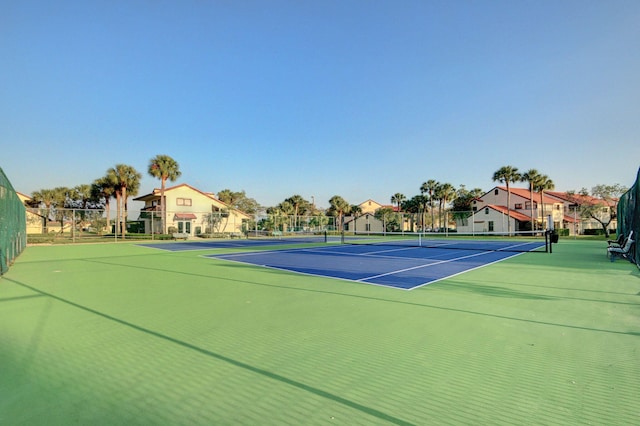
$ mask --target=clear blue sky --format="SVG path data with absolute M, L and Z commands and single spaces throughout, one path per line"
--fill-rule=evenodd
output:
M 370 198 L 386 204 L 397 191 L 411 198 L 428 179 L 487 190 L 496 184 L 490 178 L 500 166 L 511 165 L 523 171 L 534 168 L 551 177 L 559 191 L 592 187 L 597 184 L 632 184 L 640 165 L 640 2 L 636 0 L 432 1 L 335 0 L 297 1 L 134 0 L 48 1 L 3 1 L 0 17 L 0 165 L 19 192 L 90 183 L 118 163 L 130 164 L 143 174 L 141 195 L 160 184 L 146 173 L 149 160 L 159 153 L 176 158 L 183 173 L 180 181 L 206 191 L 241 190 L 267 207 L 297 193 L 325 208 L 332 195 L 340 195 L 354 205 Z

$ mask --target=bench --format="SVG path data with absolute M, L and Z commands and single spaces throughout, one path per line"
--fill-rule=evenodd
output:
M 616 257 L 621 257 L 626 259 L 628 256 L 630 251 L 633 247 L 634 240 L 629 236 L 622 247 L 610 247 L 607 249 L 607 253 L 610 258 L 611 262 L 614 262 Z
M 173 232 L 172 237 L 174 240 L 182 239 L 187 240 L 189 236 L 189 234 L 185 233 L 174 233 Z
M 628 237 L 626 239 L 623 234 L 620 234 L 617 239 L 618 240 L 607 240 L 608 246 L 609 248 L 614 247 L 619 248 L 623 247 L 625 243 L 628 238 L 632 238 L 634 230 L 631 230 Z

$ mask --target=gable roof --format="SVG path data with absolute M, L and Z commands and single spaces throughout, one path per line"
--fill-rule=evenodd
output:
M 604 200 L 599 199 L 595 197 L 589 195 L 577 194 L 574 193 L 570 194 L 566 192 L 561 192 L 549 191 L 545 193 L 549 194 L 549 196 L 554 197 L 563 201 L 575 204 L 581 204 L 596 205 L 605 203 Z
M 227 207 L 240 214 L 250 218 L 248 214 L 243 212 L 240 210 L 231 206 L 216 198 L 213 193 L 209 192 L 204 192 L 190 185 L 185 183 L 165 188 L 165 197 L 166 193 L 178 189 L 186 188 L 202 195 L 208 198 L 217 203 Z M 152 192 L 138 197 L 133 200 L 135 201 L 150 201 L 159 199 L 161 192 L 161 188 L 154 188 Z
M 201 194 L 214 200 L 224 204 L 223 202 L 216 198 L 213 193 L 208 192 L 204 192 L 192 186 L 185 183 L 180 184 L 168 187 L 165 188 L 165 194 L 174 190 L 183 188 L 187 188 L 193 191 Z M 161 188 L 154 188 L 152 192 L 138 197 L 133 200 L 135 201 L 149 201 L 160 197 L 161 192 Z
M 490 204 L 483 207 L 485 208 L 489 208 L 494 210 L 500 213 L 507 215 L 512 218 L 519 221 L 532 221 L 531 217 L 518 211 L 512 209 L 510 210 L 505 206 L 495 205 Z M 479 211 L 474 214 L 480 213 L 480 209 Z
M 540 201 L 540 192 L 532 192 L 528 189 L 524 188 L 518 188 L 510 187 L 509 192 L 513 195 L 518 196 L 527 200 L 531 200 L 533 194 L 533 201 L 539 203 Z M 491 196 L 496 188 L 504 192 L 508 192 L 506 186 L 497 186 L 484 193 L 480 198 L 482 201 L 486 196 Z M 548 191 L 544 191 L 543 196 L 543 203 L 548 204 L 558 203 L 558 200 L 548 196 Z

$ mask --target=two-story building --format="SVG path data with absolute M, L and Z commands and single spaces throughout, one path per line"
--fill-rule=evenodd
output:
M 248 221 L 252 220 L 251 216 L 228 205 L 216 198 L 214 194 L 201 191 L 187 184 L 181 184 L 164 189 L 166 218 L 166 232 L 183 234 L 188 237 L 203 234 L 231 235 L 241 233 L 246 227 Z M 140 196 L 133 200 L 145 202 L 138 219 L 144 222 L 145 233 L 163 233 L 162 224 L 162 214 L 160 202 L 161 198 L 161 190 L 156 188 L 151 193 Z
M 472 202 L 473 210 L 468 217 L 457 219 L 457 228 L 459 232 L 493 232 L 506 233 L 509 229 L 513 232 L 543 229 L 547 229 L 552 225 L 554 229 L 567 229 L 570 235 L 582 234 L 585 229 L 595 229 L 602 227 L 596 220 L 582 218 L 579 211 L 580 204 L 602 205 L 603 216 L 610 215 L 613 208 L 608 206 L 596 198 L 553 191 L 533 192 L 523 188 L 510 188 L 510 198 L 506 188 L 498 185 Z M 613 220 L 609 227 L 615 230 L 616 224 Z M 509 198 L 511 208 L 507 208 Z
M 563 205 L 560 201 L 546 195 L 520 188 L 510 188 L 510 194 L 507 193 L 507 188 L 502 186 L 496 186 L 472 202 L 473 210 L 468 217 L 456 219 L 458 232 L 492 232 L 505 233 L 509 231 L 516 233 L 520 231 L 529 231 L 535 229 L 547 229 L 552 223 L 555 228 L 562 227 L 565 221 Z
M 605 223 L 609 222 L 608 228 L 614 233 L 617 227 L 617 222 L 615 218 L 617 207 L 617 200 L 610 200 L 607 202 L 601 199 L 588 195 L 563 192 L 549 191 L 544 193 L 562 203 L 563 207 L 565 220 L 564 227 L 568 228 L 571 233 L 582 234 L 587 230 L 595 229 L 602 230 L 602 222 Z M 581 218 L 580 210 L 582 206 L 598 207 L 592 211 L 598 216 L 599 221 L 594 218 Z

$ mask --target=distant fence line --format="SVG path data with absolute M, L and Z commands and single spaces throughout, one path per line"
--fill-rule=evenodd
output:
M 167 210 L 166 215 L 166 233 L 162 233 L 162 213 L 158 211 L 143 211 L 129 212 L 126 223 L 118 223 L 115 210 L 59 208 L 26 208 L 26 226 L 27 242 L 31 244 L 59 242 L 113 241 L 139 239 L 166 239 L 178 234 L 185 236 L 207 238 L 218 238 L 258 231 L 263 234 L 275 231 L 282 233 L 295 232 L 336 230 L 336 218 L 329 216 L 252 215 L 248 217 L 222 211 L 185 211 Z

